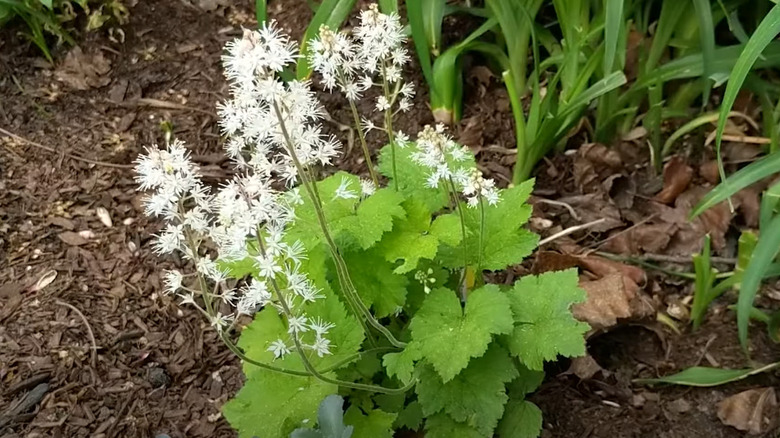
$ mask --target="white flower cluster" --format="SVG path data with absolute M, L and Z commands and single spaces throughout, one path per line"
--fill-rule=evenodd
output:
M 412 107 L 411 101 L 415 93 L 413 84 L 403 82 L 402 77 L 403 66 L 410 60 L 409 55 L 404 47 L 405 39 L 399 16 L 395 14 L 382 14 L 376 4 L 371 4 L 368 9 L 361 12 L 359 26 L 354 29 L 354 39 L 343 32 L 335 32 L 326 26 L 321 26 L 318 37 L 312 41 L 309 59 L 313 69 L 322 75 L 324 85 L 329 90 L 336 87 L 351 101 L 357 101 L 363 93 L 374 85 L 383 85 L 387 92 L 378 97 L 375 106 L 378 111 L 406 111 Z M 376 84 L 374 78 L 378 75 L 382 83 Z
M 226 145 L 227 154 L 242 168 L 247 168 L 264 178 L 275 176 L 284 180 L 289 188 L 295 185 L 299 180 L 296 158 L 303 169 L 315 165 L 330 165 L 339 152 L 340 145 L 335 137 L 323 137 L 319 123 L 324 111 L 306 81 L 282 82 L 277 76 L 285 66 L 297 58 L 297 46 L 275 28 L 274 22 L 257 31 L 244 30 L 244 36 L 227 44 L 227 54 L 223 56 L 226 77 L 230 82 L 232 99 L 218 106 L 218 111 L 222 132 L 230 138 Z
M 232 99 L 219 106 L 220 123 L 224 134 L 228 136 L 227 151 L 241 173 L 212 193 L 202 184 L 182 142 L 175 141 L 164 150 L 152 148 L 137 161 L 137 180 L 142 190 L 155 190 L 145 203 L 148 215 L 163 216 L 167 226 L 157 238 L 154 249 L 161 254 L 179 252 L 194 264 L 199 275 L 210 282 L 211 291 L 197 291 L 184 286 L 184 275 L 174 270 L 165 275 L 166 292 L 179 295 L 183 302 L 199 306 L 195 297 L 202 297 L 205 308 L 200 308 L 220 331 L 232 325 L 235 314 L 224 315 L 216 311 L 224 304 L 234 307 L 236 314 L 251 314 L 269 304 L 286 317 L 291 338 L 276 340 L 267 348 L 278 358 L 295 350 L 294 335 L 303 347 L 321 356 L 330 354 L 331 345 L 326 336 L 333 324 L 306 316 L 304 304 L 324 297 L 301 268 L 301 261 L 307 257 L 301 242 L 289 242 L 285 234 L 286 226 L 294 219 L 293 206 L 302 202 L 297 187 L 282 193 L 275 189 L 280 181 L 291 187 L 299 181 L 299 171 L 315 164 L 328 164 L 337 153 L 338 144 L 334 138 L 324 139 L 317 123 L 322 113 L 321 107 L 306 82 L 282 83 L 276 75 L 297 57 L 297 47 L 271 23 L 258 31 L 245 31 L 243 38 L 226 44 L 227 53 L 223 58 L 225 73 L 231 84 Z M 226 284 L 226 276 L 215 260 L 226 261 L 253 260 L 257 274 L 241 289 L 229 289 Z M 204 242 L 217 249 L 216 259 L 206 253 Z
M 434 128 L 427 124 L 418 135 L 417 142 L 417 149 L 410 155 L 413 161 L 432 170 L 425 184 L 432 188 L 436 188 L 442 183 L 448 185 L 451 181 L 455 189 L 460 190 L 461 194 L 466 197 L 469 207 L 476 207 L 482 198 L 490 205 L 496 205 L 499 200 L 499 195 L 493 180 L 483 178 L 480 171 L 475 168 L 468 168 L 465 163 L 471 154 L 467 147 L 458 145 L 445 132 L 444 125 L 439 124 Z

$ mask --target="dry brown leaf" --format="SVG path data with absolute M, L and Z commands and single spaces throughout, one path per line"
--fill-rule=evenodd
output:
M 105 86 L 111 81 L 110 77 L 106 76 L 111 70 L 111 62 L 99 52 L 93 55 L 89 55 L 83 52 L 81 48 L 76 46 L 67 54 L 65 60 L 55 73 L 55 77 L 69 86 L 78 90 L 88 90 L 92 88 L 97 88 Z
M 478 148 L 482 146 L 483 142 L 483 138 L 484 122 L 482 121 L 480 116 L 474 116 L 462 120 L 460 124 L 461 127 L 458 138 L 458 143 L 473 148 Z
M 721 401 L 718 406 L 718 418 L 725 424 L 754 435 L 762 434 L 774 428 L 778 419 L 778 406 L 774 388 L 768 387 L 744 391 L 729 397 Z
M 580 261 L 578 257 L 572 255 L 559 253 L 552 251 L 538 251 L 531 270 L 534 275 L 552 271 L 563 270 L 577 266 L 578 266 Z
M 578 320 L 586 322 L 594 329 L 602 329 L 611 327 L 617 324 L 618 319 L 632 317 L 631 301 L 637 298 L 638 286 L 629 279 L 628 287 L 626 283 L 627 278 L 620 273 L 614 272 L 598 280 L 580 282 L 580 286 L 586 291 L 587 297 L 585 302 L 573 306 L 572 313 Z
M 83 237 L 79 233 L 68 231 L 58 234 L 59 239 L 65 243 L 72 246 L 80 246 L 88 243 L 88 240 Z
M 675 156 L 665 165 L 663 173 L 664 187 L 654 198 L 656 201 L 668 204 L 674 201 L 682 192 L 686 190 L 692 179 L 693 173 L 693 169 L 685 163 L 685 162 L 680 156 Z
M 564 374 L 573 374 L 582 380 L 588 380 L 594 377 L 597 373 L 605 371 L 595 360 L 591 355 L 587 354 L 584 356 L 573 358 L 569 368 Z
M 720 178 L 717 161 L 713 160 L 704 163 L 700 165 L 699 170 L 699 175 L 711 184 L 716 185 L 720 180 Z
M 752 187 L 749 187 L 736 193 L 733 198 L 735 206 L 742 213 L 745 223 L 748 227 L 756 228 L 758 226 L 760 207 L 760 198 L 758 190 Z
M 593 255 L 589 255 L 579 258 L 580 266 L 592 272 L 600 277 L 615 273 L 620 273 L 632 280 L 635 284 L 640 285 L 645 283 L 647 279 L 645 271 L 637 266 L 630 265 Z
M 580 216 L 580 223 L 587 223 L 601 219 L 605 219 L 602 223 L 588 228 L 593 232 L 605 232 L 624 225 L 620 212 L 617 207 L 606 199 L 604 195 L 595 193 L 590 194 L 571 196 L 558 199 L 558 201 L 570 205 Z

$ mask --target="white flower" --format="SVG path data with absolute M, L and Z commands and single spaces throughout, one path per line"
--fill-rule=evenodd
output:
M 319 357 L 323 357 L 327 355 L 331 354 L 330 349 L 330 340 L 321 337 L 317 337 L 314 344 L 312 344 L 310 348 L 316 352 Z
M 273 341 L 267 350 L 273 353 L 275 358 L 276 359 L 280 358 L 290 353 L 290 349 L 289 349 L 284 341 L 279 339 L 275 341 Z
M 361 188 L 361 192 L 363 196 L 367 197 L 373 195 L 376 191 L 376 187 L 373 181 L 371 180 L 366 179 L 362 179 L 360 180 Z
M 472 169 L 471 173 L 463 183 L 462 193 L 467 198 L 468 206 L 473 207 L 479 205 L 480 198 L 487 201 L 489 205 L 496 205 L 499 200 L 499 194 L 492 179 L 486 179 L 485 180 L 478 169 Z
M 226 315 L 219 313 L 215 314 L 217 315 L 212 316 L 210 322 L 212 327 L 213 327 L 219 332 L 221 332 L 231 324 L 234 318 L 233 315 Z
M 314 320 L 310 320 L 309 326 L 315 333 L 317 337 L 321 337 L 328 333 L 330 329 L 332 329 L 336 325 L 323 321 L 320 317 Z
M 258 269 L 261 276 L 269 278 L 273 278 L 277 273 L 282 272 L 282 267 L 277 262 L 273 256 L 265 254 L 267 255 L 259 255 L 255 257 L 255 264 Z
M 301 333 L 305 332 L 309 330 L 308 323 L 308 318 L 304 316 L 290 316 L 288 320 L 288 333 Z
M 358 198 L 358 194 L 350 189 L 351 183 L 352 181 L 346 177 L 342 177 L 341 181 L 339 186 L 334 193 L 333 199 L 354 199 Z
M 166 270 L 164 276 L 164 292 L 167 294 L 175 294 L 182 286 L 183 276 L 179 271 L 175 270 Z
M 375 107 L 377 111 L 386 111 L 390 109 L 390 104 L 386 96 L 379 96 L 376 103 Z

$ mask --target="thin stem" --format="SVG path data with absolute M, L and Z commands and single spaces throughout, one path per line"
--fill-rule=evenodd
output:
M 372 181 L 376 187 L 379 187 L 379 183 L 377 175 L 376 175 L 370 153 L 366 142 L 365 135 L 358 111 L 353 101 L 347 97 L 353 117 L 355 125 L 355 129 L 358 131 L 358 135 L 367 165 Z M 343 69 L 338 69 L 338 76 L 344 88 L 346 88 L 347 81 Z
M 391 154 L 393 178 L 393 186 L 397 192 L 399 189 L 399 184 L 397 174 L 396 151 L 395 137 L 393 129 L 392 114 L 392 105 L 394 101 L 394 97 L 391 95 L 386 77 L 386 60 L 383 58 L 381 76 L 384 95 L 390 106 L 384 113 L 384 127 L 391 149 Z
M 465 222 L 465 215 L 463 211 L 461 203 L 458 197 L 458 192 L 454 183 L 451 177 L 448 178 L 449 186 L 449 190 L 451 193 L 457 211 L 460 219 L 462 238 L 463 257 L 464 263 L 458 288 L 461 294 L 461 298 L 464 303 L 467 299 L 467 294 L 468 290 L 465 280 L 468 263 L 468 259 L 467 236 Z
M 355 315 L 361 324 L 372 346 L 376 346 L 376 341 L 372 338 L 368 329 L 365 325 L 364 318 L 374 328 L 387 338 L 392 345 L 399 348 L 404 348 L 406 344 L 399 341 L 383 326 L 373 316 L 360 298 L 351 280 L 346 264 L 341 256 L 335 243 L 328 229 L 327 222 L 322 207 L 321 199 L 315 182 L 306 177 L 306 172 L 299 160 L 285 125 L 283 116 L 276 101 L 273 105 L 284 138 L 287 150 L 292 160 L 315 209 L 320 227 L 333 256 L 342 289 Z
M 388 394 L 402 394 L 409 390 L 415 383 L 414 381 L 401 388 L 386 388 L 381 386 L 364 384 L 345 381 L 328 377 L 316 370 L 309 360 L 299 339 L 297 330 L 293 330 L 291 334 L 296 349 L 306 371 L 312 376 L 324 382 L 348 388 Z M 289 322 L 293 314 L 274 276 L 269 279 L 285 316 Z M 265 258 L 265 249 L 261 239 L 258 239 L 261 253 Z
M 483 248 L 485 229 L 485 212 L 484 201 L 481 195 L 479 197 L 480 223 L 480 230 L 478 238 L 478 247 L 476 271 L 479 274 L 481 274 L 482 268 L 481 264 L 482 262 Z

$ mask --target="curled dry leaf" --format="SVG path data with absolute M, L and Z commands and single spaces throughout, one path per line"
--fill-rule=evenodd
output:
M 62 233 L 58 234 L 58 238 L 65 243 L 71 246 L 79 246 L 87 244 L 89 241 L 78 233 L 70 231 L 67 231 Z
M 109 84 L 111 80 L 107 75 L 111 69 L 111 63 L 101 52 L 91 55 L 84 53 L 80 47 L 76 46 L 67 54 L 65 60 L 55 73 L 56 78 L 67 85 L 78 90 L 88 90 L 92 88 L 98 88 Z
M 680 194 L 686 190 L 692 179 L 693 173 L 693 169 L 685 163 L 685 162 L 680 156 L 675 156 L 665 165 L 663 175 L 664 185 L 662 190 L 653 199 L 666 204 L 673 202 Z
M 777 425 L 778 419 L 778 405 L 774 388 L 768 387 L 744 391 L 729 397 L 721 401 L 718 406 L 718 418 L 725 424 L 754 435 L 766 433 Z
M 573 374 L 582 380 L 588 380 L 594 377 L 598 372 L 606 372 L 595 360 L 589 353 L 584 356 L 576 357 L 572 359 L 570 367 L 564 374 Z
M 57 271 L 52 269 L 45 272 L 32 287 L 29 292 L 35 292 L 39 291 L 43 289 L 52 283 L 56 278 L 58 274 Z
M 616 325 L 618 319 L 632 317 L 631 301 L 635 300 L 637 296 L 638 286 L 629 280 L 628 285 L 624 276 L 616 272 L 594 281 L 581 281 L 580 285 L 587 293 L 586 301 L 573 306 L 572 313 L 578 320 L 586 322 L 594 329 L 605 329 Z

